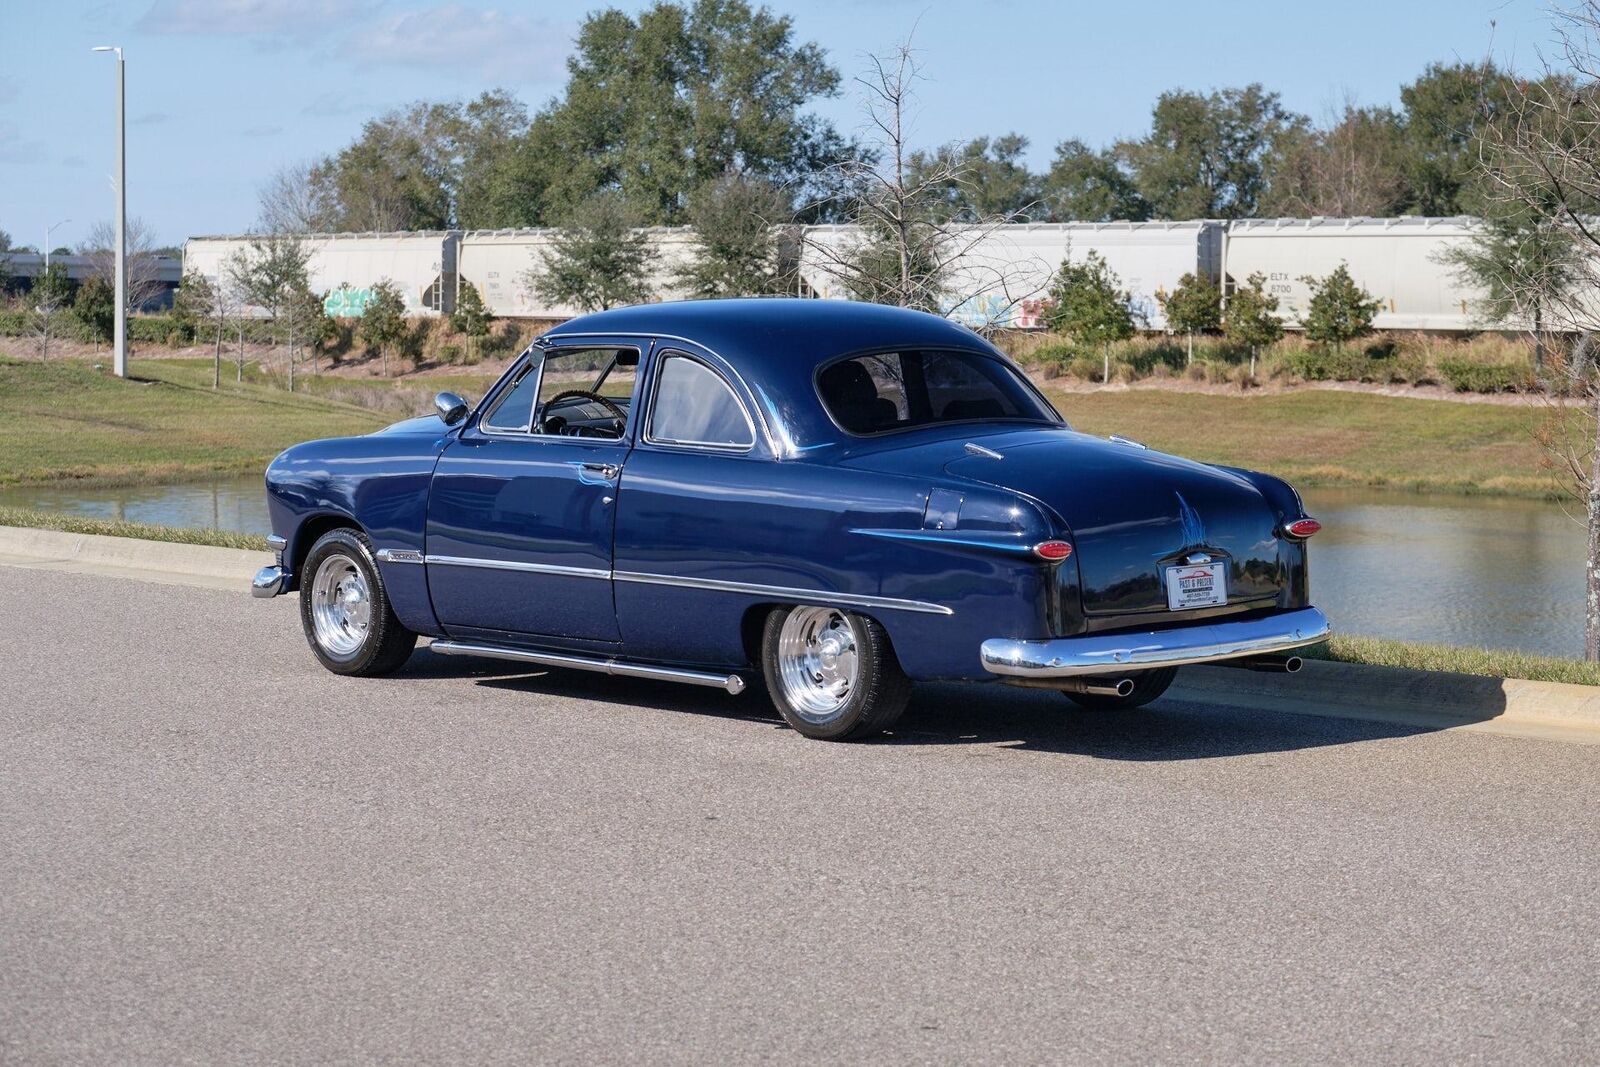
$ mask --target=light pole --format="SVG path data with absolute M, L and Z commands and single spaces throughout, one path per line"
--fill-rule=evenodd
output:
M 114 373 L 121 378 L 127 378 L 126 325 L 127 316 L 126 299 L 125 147 L 124 58 L 121 46 L 96 46 L 92 50 L 96 52 L 115 52 L 117 59 L 117 153 L 115 179 L 117 198 L 116 225 L 115 279 Z
M 72 221 L 69 217 L 49 226 L 46 229 L 46 237 L 43 250 L 43 270 L 47 276 L 50 260 L 50 235 L 55 229 Z

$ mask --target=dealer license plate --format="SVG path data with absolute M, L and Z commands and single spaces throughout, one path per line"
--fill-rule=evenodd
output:
M 1207 564 L 1185 565 L 1166 568 L 1166 579 L 1169 610 L 1175 611 L 1226 604 L 1225 565 L 1222 561 Z

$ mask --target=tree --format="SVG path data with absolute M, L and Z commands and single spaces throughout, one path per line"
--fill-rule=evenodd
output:
M 6 231 L 0 229 L 0 253 L 8 252 L 12 250 L 12 236 Z
M 236 312 L 236 306 L 231 288 L 220 276 L 214 281 L 197 272 L 191 271 L 184 274 L 174 302 L 174 315 L 192 325 L 197 336 L 212 336 L 214 341 L 213 389 L 220 389 L 220 371 L 224 336 L 229 318 Z
M 1229 341 L 1246 347 L 1250 354 L 1249 375 L 1254 376 L 1259 349 L 1280 341 L 1284 332 L 1282 319 L 1278 316 L 1279 302 L 1277 296 L 1268 293 L 1265 288 L 1266 278 L 1260 272 L 1249 275 L 1243 288 L 1236 287 L 1227 300 L 1223 313 L 1222 329 Z
M 1600 230 L 1594 225 L 1600 202 L 1600 2 L 1589 0 L 1558 16 L 1562 68 L 1549 71 L 1544 79 L 1517 82 L 1511 87 L 1505 107 L 1482 129 L 1485 144 L 1478 180 L 1497 217 L 1510 220 L 1522 232 L 1536 234 L 1564 267 L 1551 272 L 1549 254 L 1507 256 L 1500 262 L 1500 283 L 1508 288 L 1517 307 L 1539 307 L 1554 329 L 1579 339 L 1563 390 L 1567 397 L 1552 401 L 1535 437 L 1545 450 L 1548 468 L 1582 509 L 1587 532 L 1585 635 L 1585 659 L 1600 662 L 1600 373 L 1579 355 L 1600 337 L 1600 313 L 1591 296 L 1600 288 Z
M 1186 91 L 1163 92 L 1153 110 L 1151 131 L 1142 139 L 1118 144 L 1116 153 L 1142 199 L 1150 205 L 1153 217 L 1166 219 L 1241 218 L 1253 216 L 1267 187 L 1270 164 L 1279 154 L 1286 139 L 1308 125 L 1306 119 L 1283 108 L 1279 96 L 1256 83 L 1242 88 L 1228 88 L 1205 95 Z
M 973 259 L 971 251 L 1016 216 L 1007 214 L 953 220 L 948 209 L 950 190 L 970 188 L 974 158 L 959 154 L 925 158 L 920 166 L 912 167 L 909 120 L 921 71 L 908 41 L 887 55 L 870 57 L 868 72 L 856 80 L 863 90 L 863 109 L 875 134 L 866 151 L 836 164 L 827 183 L 838 190 L 839 213 L 859 225 L 858 235 L 838 241 L 833 234 L 805 234 L 806 243 L 820 269 L 837 280 L 854 298 L 949 315 L 961 311 L 990 324 L 1001 324 L 1032 287 L 1023 282 L 1025 266 Z
M 1483 132 L 1504 112 L 1516 91 L 1516 82 L 1492 63 L 1431 64 L 1414 82 L 1402 88 L 1400 94 L 1405 116 L 1403 128 L 1408 195 L 1407 212 L 1436 216 L 1474 213 L 1483 207 L 1483 197 L 1475 176 L 1481 151 Z
M 360 321 L 360 334 L 364 342 L 379 349 L 382 359 L 383 375 L 389 377 L 388 355 L 391 349 L 406 337 L 405 303 L 401 291 L 391 280 L 384 278 L 372 287 Z
M 1091 250 L 1081 263 L 1074 263 L 1070 257 L 1063 262 L 1055 277 L 1050 291 L 1047 321 L 1051 329 L 1083 344 L 1102 346 L 1104 360 L 1103 383 L 1110 380 L 1110 347 L 1112 343 L 1133 337 L 1136 326 L 1129 293 L 1121 288 L 1120 280 L 1099 255 Z
M 1187 362 L 1192 363 L 1194 333 L 1219 329 L 1221 325 L 1220 289 L 1216 279 L 1203 273 L 1186 273 L 1180 278 L 1178 286 L 1170 293 L 1157 293 L 1169 328 L 1187 334 Z
M 1347 99 L 1342 110 L 1323 129 L 1297 131 L 1284 137 L 1281 154 L 1269 168 L 1269 184 L 1260 209 L 1263 216 L 1326 217 L 1388 216 L 1398 214 L 1408 201 L 1410 190 L 1406 170 L 1406 153 L 1402 118 L 1388 108 L 1360 108 Z
M 693 229 L 691 258 L 675 273 L 675 284 L 696 297 L 715 298 L 782 294 L 791 291 L 794 267 L 783 254 L 783 227 L 792 217 L 792 208 L 785 194 L 769 182 L 731 174 L 700 189 L 690 199 L 688 217 Z
M 1051 221 L 1070 222 L 1142 221 L 1150 218 L 1150 207 L 1140 196 L 1132 181 L 1109 153 L 1092 151 L 1082 140 L 1070 139 L 1059 143 L 1050 169 L 1039 181 L 1039 194 Z
M 259 193 L 259 225 L 265 232 L 303 234 L 335 231 L 340 220 L 340 205 L 334 202 L 332 183 L 319 175 L 316 163 L 297 163 L 281 167 L 261 186 Z
M 115 294 L 112 285 L 97 275 L 84 279 L 73 301 L 74 315 L 89 328 L 97 341 L 109 342 L 113 340 L 115 328 Z
M 551 237 L 549 250 L 522 277 L 524 284 L 553 305 L 573 305 L 587 312 L 646 301 L 650 295 L 649 281 L 656 254 L 646 234 L 637 229 L 638 216 L 634 208 L 618 193 L 601 191 L 590 195 L 570 214 L 564 226 Z
M 1039 199 L 1036 178 L 1029 172 L 1021 158 L 1029 143 L 1027 138 L 1017 133 L 1010 133 L 996 138 L 980 137 L 968 142 L 947 144 L 931 152 L 913 152 L 910 158 L 910 183 L 928 184 L 940 218 L 974 222 L 997 216 L 1024 216 L 1036 210 Z
M 158 257 L 154 230 L 138 217 L 127 219 L 125 255 L 126 304 L 131 313 L 165 292 L 165 285 L 160 276 L 162 267 Z M 91 225 L 85 240 L 78 245 L 78 254 L 88 257 L 92 274 L 101 278 L 114 289 L 116 276 L 116 228 L 112 222 L 103 220 Z
M 1342 263 L 1323 279 L 1305 275 L 1301 280 L 1310 288 L 1312 294 L 1303 324 L 1307 338 L 1314 341 L 1333 344 L 1336 351 L 1342 350 L 1343 343 L 1370 334 L 1373 330 L 1373 321 L 1382 304 L 1355 282 L 1346 264 Z
M 614 7 L 589 15 L 580 27 L 564 96 L 535 120 L 519 157 L 517 183 L 542 190 L 546 214 L 556 218 L 572 211 L 596 190 L 621 190 L 647 225 L 679 223 L 694 192 L 731 171 L 801 189 L 849 151 L 830 123 L 804 110 L 815 100 L 836 95 L 841 79 L 817 44 L 796 42 L 791 20 L 738 0 L 695 0 L 691 5 L 657 2 L 634 17 Z
M 469 356 L 475 357 L 482 338 L 488 336 L 491 318 L 477 287 L 469 281 L 462 279 L 454 308 L 450 316 L 451 329 L 466 336 Z
M 309 291 L 309 272 L 310 250 L 297 235 L 269 234 L 255 235 L 237 257 L 230 257 L 225 273 L 241 304 L 259 308 L 268 319 L 274 342 L 288 337 L 288 388 L 292 393 L 303 311 L 298 304 Z M 242 318 L 240 361 L 242 374 Z
M 49 358 L 51 341 L 58 336 L 65 324 L 64 320 L 72 302 L 73 290 L 64 265 L 57 261 L 35 278 L 29 296 L 31 312 L 29 326 L 39 358 L 44 361 Z

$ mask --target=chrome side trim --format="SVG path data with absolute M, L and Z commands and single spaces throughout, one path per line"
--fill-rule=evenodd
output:
M 1004 460 L 1003 454 L 976 443 L 972 442 L 966 442 L 963 447 L 967 453 L 975 456 L 997 460 Z
M 720 688 L 736 696 L 744 690 L 745 682 L 739 674 L 711 672 L 631 662 L 613 658 L 602 658 L 446 640 L 434 640 L 429 647 L 434 651 L 446 655 L 476 656 L 601 673 L 617 676 L 644 678 Z
M 424 559 L 430 565 L 466 567 L 559 575 L 563 576 L 604 580 L 612 578 L 610 570 L 502 560 L 429 554 Z
M 1113 434 L 1108 437 L 1108 441 L 1127 445 L 1148 451 L 1149 447 L 1141 442 L 1118 434 Z
M 286 581 L 286 574 L 280 566 L 268 566 L 258 570 L 252 580 L 251 591 L 254 598 L 270 598 L 282 594 Z
M 1188 665 L 1270 654 L 1321 642 L 1332 632 L 1325 614 L 1313 607 L 1256 619 L 1130 633 L 1040 640 L 992 639 L 983 642 L 979 651 L 984 669 L 1004 679 L 1045 679 L 1092 675 L 1113 676 L 1132 670 Z
M 618 581 L 668 586 L 770 597 L 782 601 L 906 611 L 953 616 L 953 609 L 933 603 L 896 598 L 839 593 L 831 591 L 774 586 L 710 579 L 700 579 L 636 572 L 617 571 L 611 576 Z
M 381 562 L 411 564 L 423 564 L 424 556 L 420 550 L 383 548 L 376 553 L 376 558 Z

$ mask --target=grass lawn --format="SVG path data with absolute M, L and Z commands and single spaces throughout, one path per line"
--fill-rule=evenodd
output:
M 1329 642 L 1301 651 L 1304 657 L 1360 664 L 1587 685 L 1600 685 L 1600 664 L 1571 659 L 1540 656 L 1518 652 L 1405 642 L 1379 638 L 1335 636 Z
M 132 522 L 89 518 L 48 511 L 0 506 L 0 525 L 86 534 L 127 537 L 155 541 L 266 551 L 270 548 L 265 538 L 259 535 L 205 528 L 172 527 Z
M 1299 485 L 1337 485 L 1543 497 L 1554 495 L 1554 481 L 1540 468 L 1541 452 L 1530 434 L 1542 415 L 1541 409 L 1489 404 L 1473 404 L 1310 389 L 1286 394 L 1237 396 L 1145 390 L 1069 393 L 1047 389 L 1052 401 L 1077 429 L 1100 435 L 1120 433 L 1155 448 L 1196 459 L 1258 469 L 1282 476 Z
M 105 483 L 168 480 L 211 473 L 259 472 L 284 447 L 306 439 L 371 432 L 400 416 L 316 396 L 249 384 L 210 390 L 210 368 L 194 360 L 177 370 L 159 361 L 135 361 L 136 380 L 122 381 L 82 363 L 26 363 L 0 359 L 0 485 L 84 479 Z

